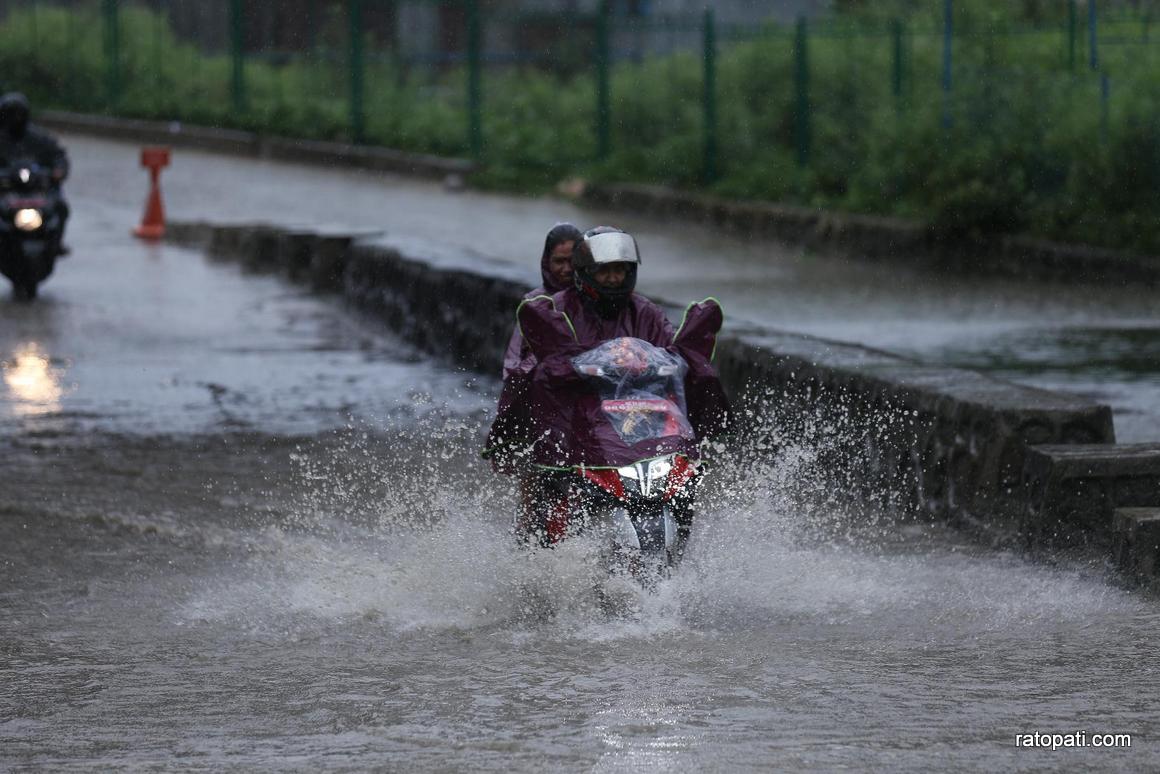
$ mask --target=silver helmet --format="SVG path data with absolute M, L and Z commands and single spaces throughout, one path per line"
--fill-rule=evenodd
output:
M 641 262 L 640 253 L 636 241 L 632 236 L 617 228 L 602 226 L 585 231 L 583 243 L 577 246 L 573 256 L 574 281 L 579 292 L 594 302 L 599 313 L 603 316 L 615 316 L 627 302 L 635 287 L 638 268 Z M 626 264 L 627 271 L 623 282 L 618 288 L 607 288 L 596 282 L 593 274 L 601 266 L 618 263 Z

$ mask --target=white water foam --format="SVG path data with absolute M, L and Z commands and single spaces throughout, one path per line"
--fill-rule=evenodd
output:
M 507 529 L 515 503 L 508 479 L 483 475 L 470 458 L 477 429 L 460 419 L 444 419 L 406 432 L 407 464 L 382 457 L 356 433 L 338 453 L 321 458 L 302 452 L 302 505 L 283 523 L 266 526 L 259 546 L 236 575 L 210 583 L 178 613 L 182 619 L 253 619 L 257 610 L 284 626 L 287 618 L 302 621 L 373 620 L 398 633 L 499 627 L 518 637 L 535 630 L 597 642 L 719 629 L 788 625 L 807 620 L 818 626 L 857 626 L 891 636 L 902 627 L 931 640 L 986 636 L 1032 627 L 1092 625 L 1141 610 L 1138 599 L 1081 573 L 1033 565 L 1014 555 L 978 551 L 939 536 L 940 530 L 908 529 L 912 544 L 898 541 L 898 524 L 882 525 L 888 540 L 866 525 L 865 513 L 852 515 L 802 495 L 822 486 L 817 477 L 818 446 L 787 446 L 751 465 L 718 469 L 719 485 L 706 491 L 690 552 L 675 576 L 650 595 L 631 583 L 607 587 L 592 540 L 571 540 L 553 550 L 519 550 Z M 618 601 L 618 613 L 610 616 L 595 588 L 602 585 Z

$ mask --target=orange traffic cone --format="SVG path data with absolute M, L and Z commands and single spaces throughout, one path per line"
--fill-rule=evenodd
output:
M 154 240 L 163 238 L 165 231 L 164 212 L 159 181 L 160 171 L 170 163 L 170 149 L 165 147 L 142 148 L 141 157 L 141 165 L 149 169 L 151 182 L 142 224 L 133 230 L 134 235 L 140 238 Z

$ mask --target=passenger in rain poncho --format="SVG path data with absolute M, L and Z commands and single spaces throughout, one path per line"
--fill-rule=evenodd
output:
M 503 386 L 499 400 L 496 418 L 489 433 L 484 452 L 497 472 L 511 474 L 527 469 L 535 436 L 526 396 L 529 380 L 537 361 L 524 340 L 517 323 L 514 329 L 504 356 L 503 367 Z M 571 223 L 559 223 L 548 232 L 540 262 L 542 285 L 525 294 L 525 299 L 554 294 L 573 285 L 572 259 L 575 246 L 584 238 L 579 229 Z

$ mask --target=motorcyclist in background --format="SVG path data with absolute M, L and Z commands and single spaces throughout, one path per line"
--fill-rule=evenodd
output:
M 19 92 L 10 92 L 0 97 L 0 167 L 6 168 L 19 161 L 30 160 L 49 172 L 52 187 L 59 193 L 58 212 L 61 218 L 62 253 L 68 253 L 63 244 L 63 231 L 70 211 L 60 189 L 69 172 L 69 162 L 66 152 L 54 137 L 30 124 L 30 107 L 27 98 Z

